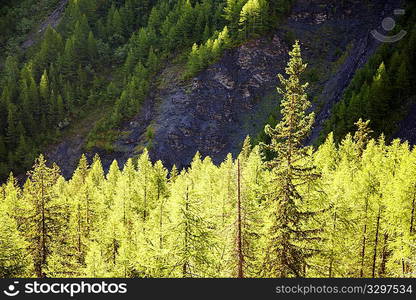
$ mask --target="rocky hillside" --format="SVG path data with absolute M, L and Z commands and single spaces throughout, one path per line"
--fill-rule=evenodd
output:
M 306 80 L 311 82 L 310 94 L 314 101 L 314 108 L 317 113 L 317 120 L 311 141 L 317 136 L 323 121 L 329 116 L 331 107 L 339 100 L 354 74 L 369 58 L 379 44 L 370 35 L 371 30 L 379 28 L 384 17 L 393 15 L 393 10 L 400 7 L 400 0 L 356 1 L 299 0 L 295 5 L 290 16 L 274 33 L 251 41 L 225 53 L 219 61 L 190 81 L 184 82 L 180 81 L 181 65 L 169 65 L 155 80 L 152 94 L 146 101 L 140 113 L 132 120 L 125 123 L 121 130 L 122 135 L 114 144 L 115 151 L 107 154 L 99 149 L 87 154 L 91 158 L 95 152 L 99 152 L 104 166 L 108 167 L 114 158 L 121 163 L 141 152 L 147 145 L 154 160 L 160 159 L 168 166 L 175 164 L 179 167 L 188 165 L 198 149 L 203 156 L 210 155 L 217 164 L 230 152 L 234 154 L 238 152 L 246 135 L 256 136 L 263 127 L 270 113 L 276 111 L 278 106 L 275 88 L 277 84 L 276 74 L 284 72 L 289 47 L 295 39 L 299 39 L 302 45 L 304 58 L 310 64 Z M 48 153 L 48 159 L 64 166 L 63 172 L 67 177 L 71 173 L 83 151 L 85 137 L 79 136 L 54 146 Z

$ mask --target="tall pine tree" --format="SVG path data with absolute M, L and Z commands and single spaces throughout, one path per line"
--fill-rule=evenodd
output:
M 271 192 L 268 196 L 270 214 L 267 226 L 266 251 L 264 265 L 264 275 L 274 277 L 304 277 L 308 257 L 312 254 L 304 243 L 314 238 L 315 230 L 304 228 L 312 213 L 304 210 L 303 202 L 308 195 L 302 194 L 299 186 L 311 181 L 316 177 L 311 166 L 307 164 L 308 148 L 304 147 L 302 143 L 309 133 L 314 121 L 314 113 L 306 113 L 310 105 L 305 91 L 308 84 L 301 84 L 301 75 L 306 69 L 307 65 L 303 63 L 299 42 L 296 42 L 290 54 L 290 59 L 286 71 L 289 78 L 285 79 L 280 73 L 278 76 L 283 88 L 278 88 L 278 92 L 283 95 L 281 106 L 282 120 L 273 128 L 266 125 L 265 132 L 271 139 L 271 143 L 263 147 L 275 154 L 274 158 L 267 163 L 272 172 L 272 178 L 270 184 Z

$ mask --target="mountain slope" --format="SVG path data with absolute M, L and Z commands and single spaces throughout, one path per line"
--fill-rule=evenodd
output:
M 141 113 L 121 127 L 122 136 L 114 144 L 114 153 L 108 153 L 94 148 L 100 155 L 106 169 L 114 158 L 123 163 L 130 157 L 138 155 L 145 146 L 150 146 L 151 157 L 155 160 L 161 159 L 168 166 L 175 164 L 179 167 L 188 165 L 197 150 L 204 156 L 209 155 L 218 163 L 230 152 L 234 154 L 238 152 L 245 135 L 256 136 L 262 129 L 270 114 L 277 112 L 276 73 L 282 73 L 287 59 L 287 50 L 294 39 L 300 39 L 305 59 L 309 64 L 309 71 L 306 79 L 311 82 L 310 97 L 315 98 L 314 107 L 318 112 L 317 125 L 313 133 L 312 139 L 318 135 L 322 122 L 328 117 L 331 107 L 339 100 L 357 69 L 365 63 L 378 46 L 378 42 L 369 35 L 370 31 L 379 27 L 384 16 L 391 15 L 393 10 L 399 6 L 400 1 L 390 0 L 387 1 L 370 1 L 370 5 L 364 4 L 360 1 L 347 2 L 343 5 L 337 2 L 319 1 L 297 1 L 288 20 L 273 33 L 259 39 L 255 39 L 233 50 L 227 51 L 219 61 L 191 80 L 183 82 L 178 75 L 183 71 L 180 65 L 169 65 L 162 73 L 155 77 L 156 81 L 151 97 L 146 101 Z M 63 170 L 66 175 L 70 174 L 83 150 L 78 139 L 75 146 L 66 141 L 48 154 L 50 160 L 60 162 L 64 161 L 69 165 Z M 93 152 L 88 153 L 89 158 L 93 156 Z
M 385 35 L 400 37 L 393 43 L 384 43 L 364 66 L 356 74 L 343 95 L 342 99 L 331 112 L 330 118 L 326 123 L 320 137 L 320 142 L 324 141 L 328 132 L 333 132 L 335 140 L 339 142 L 347 134 L 355 130 L 355 123 L 360 119 L 371 120 L 371 127 L 374 132 L 374 136 L 384 135 L 389 142 L 396 136 L 408 141 L 408 136 L 396 132 L 404 125 L 400 123 L 406 116 L 414 103 L 416 92 L 415 86 L 416 62 L 416 28 L 415 24 L 416 16 L 416 6 L 414 2 L 409 2 L 405 7 L 405 13 L 394 26 L 394 31 Z M 385 18 L 384 22 L 389 22 L 389 18 Z

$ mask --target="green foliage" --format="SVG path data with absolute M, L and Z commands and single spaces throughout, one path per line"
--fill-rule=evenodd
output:
M 297 41 L 289 54 L 290 58 L 286 69 L 287 79 L 280 74 L 278 76 L 282 86 L 278 91 L 283 97 L 280 104 L 282 117 L 281 121 L 273 129 L 269 124 L 265 128 L 265 132 L 271 139 L 271 143 L 262 145 L 267 150 L 274 154 L 274 158 L 266 163 L 272 170 L 269 188 L 277 192 L 267 197 L 268 218 L 266 243 L 266 250 L 264 261 L 263 277 L 300 277 L 305 276 L 306 260 L 314 253 L 310 249 L 315 239 L 314 230 L 307 227 L 310 223 L 310 218 L 315 215 L 303 203 L 311 201 L 301 194 L 299 186 L 306 185 L 313 187 L 316 180 L 319 175 L 315 172 L 314 167 L 308 160 L 310 153 L 308 147 L 303 147 L 302 143 L 309 133 L 314 121 L 314 113 L 305 114 L 310 105 L 305 91 L 309 83 L 301 84 L 300 79 L 307 66 L 302 60 L 299 42 Z M 313 188 L 308 195 L 313 199 Z
M 174 166 L 169 173 L 160 161 L 153 164 L 146 149 L 137 159 L 129 159 L 121 170 L 116 160 L 105 175 L 98 154 L 90 165 L 83 155 L 71 179 L 65 181 L 56 165 L 49 166 L 42 155 L 38 157 L 23 186 L 18 186 L 12 175 L 0 188 L 0 277 L 11 277 L 237 277 L 414 277 L 416 261 L 415 243 L 416 173 L 416 150 L 397 140 L 388 145 L 383 136 L 376 140 L 370 138 L 369 121 L 358 120 L 354 137 L 349 133 L 337 146 L 332 133 L 317 150 L 301 145 L 312 125 L 314 114 L 308 112 L 309 102 L 300 78 L 306 67 L 301 58 L 299 44 L 295 43 L 286 71 L 288 77 L 279 76 L 281 87 L 277 90 L 283 97 L 281 104 L 282 119 L 274 127 L 265 126 L 270 143 L 262 146 L 273 155 L 265 162 L 259 145 L 252 148 L 249 137 L 245 140 L 241 152 L 236 159 L 229 155 L 221 165 L 215 165 L 209 157 L 202 159 L 198 152 L 189 168 L 178 171 Z M 20 160 L 27 146 L 22 125 L 14 121 L 15 108 L 9 103 L 9 134 L 5 140 L 0 139 L 0 155 L 7 155 L 1 144 L 18 143 L 16 157 Z M 54 94 L 50 72 L 44 72 L 41 97 Z M 376 81 L 383 79 L 384 67 L 378 68 Z M 20 133 L 18 140 L 12 139 L 16 131 Z
M 334 132 L 335 141 L 340 142 L 347 133 L 353 130 L 355 122 L 360 118 L 371 120 L 371 126 L 377 136 L 384 133 L 389 140 L 396 131 L 398 123 L 402 118 L 409 104 L 413 103 L 415 92 L 414 86 L 409 83 L 415 80 L 415 58 L 414 54 L 415 50 L 416 31 L 414 24 L 415 4 L 409 4 L 406 16 L 401 21 L 400 29 L 405 29 L 408 33 L 401 41 L 393 45 L 383 44 L 366 65 L 356 73 L 342 99 L 332 110 L 331 118 L 327 121 L 319 139 L 318 144 L 323 142 L 329 132 Z
M 47 168 L 42 157 L 38 159 L 30 177 L 22 188 L 15 184 L 13 177 L 0 188 L 0 201 L 2 226 L 0 232 L 1 277 L 27 276 L 32 277 L 152 277 L 268 277 L 290 276 L 321 277 L 413 277 L 415 262 L 415 208 L 416 152 L 398 140 L 387 146 L 383 139 L 370 140 L 361 126 L 361 133 L 357 133 L 355 140 L 348 136 L 337 147 L 331 134 L 319 149 L 299 158 L 295 163 L 296 174 L 302 176 L 293 178 L 296 185 L 286 202 L 279 201 L 288 187 L 280 175 L 289 170 L 285 164 L 272 168 L 262 161 L 258 146 L 251 148 L 249 141 L 245 142 L 242 152 L 236 160 L 230 156 L 218 167 L 208 157 L 203 160 L 197 154 L 190 168 L 179 173 L 173 170 L 170 177 L 160 161 L 152 165 L 146 151 L 139 158 L 137 164 L 130 159 L 121 171 L 115 162 L 105 177 L 98 156 L 90 166 L 83 156 L 71 180 L 66 181 L 59 176 L 57 167 Z M 312 174 L 319 173 L 320 177 L 304 181 L 311 173 L 298 171 L 303 166 L 316 166 Z M 271 256 L 270 247 L 288 251 L 292 255 Z M 289 229 L 280 226 L 285 219 L 292 230 L 288 244 L 284 234 Z M 302 231 L 304 239 L 294 239 Z M 300 248 L 281 247 L 293 244 Z M 277 258 L 291 257 L 288 262 Z
M 3 188 L 3 192 L 8 194 L 0 202 L 0 220 L 2 225 L 0 228 L 0 278 L 7 278 L 24 277 L 30 275 L 31 261 L 27 248 L 28 244 L 24 239 L 21 233 L 18 229 L 18 222 L 19 218 L 16 214 L 17 212 L 12 201 L 19 197 L 19 190 L 14 181 L 14 177 L 10 177 L 8 183 Z
M 46 277 L 45 268 L 47 264 L 47 260 L 53 248 L 55 241 L 52 236 L 52 233 L 64 234 L 65 230 L 61 226 L 65 225 L 63 215 L 65 212 L 57 199 L 55 185 L 57 182 L 59 174 L 59 169 L 55 164 L 52 168 L 48 168 L 42 154 L 36 161 L 33 169 L 29 174 L 29 178 L 26 182 L 24 192 L 24 198 L 27 203 L 27 209 L 24 213 L 26 220 L 24 223 L 24 231 L 27 236 L 27 240 L 31 242 L 28 247 L 33 256 L 34 266 L 34 271 L 37 277 Z
M 277 21 L 287 12 L 292 0 L 279 0 L 278 7 L 270 6 L 268 0 L 227 0 L 223 12 L 223 17 L 227 24 L 220 33 L 215 32 L 211 38 L 208 38 L 206 32 L 210 31 L 208 26 L 206 25 L 203 36 L 203 43 L 198 44 L 194 43 L 188 57 L 187 68 L 184 78 L 188 78 L 194 76 L 200 71 L 208 66 L 217 60 L 224 50 L 249 39 L 263 34 L 273 27 L 271 24 L 277 24 Z
M 218 37 L 213 40 L 209 39 L 203 45 L 199 46 L 196 44 L 194 44 L 191 51 L 189 55 L 187 66 L 187 70 L 184 76 L 187 78 L 192 76 L 212 63 L 218 59 L 223 50 L 230 47 L 230 39 L 227 26 L 225 26 L 222 31 L 218 35 Z
M 263 32 L 267 29 L 268 25 L 267 24 L 269 20 L 268 17 L 269 17 L 268 12 L 269 12 L 268 1 L 264 0 L 248 0 L 246 4 L 242 8 L 240 14 L 239 25 L 240 29 L 240 33 L 244 38 L 248 38 L 259 34 Z

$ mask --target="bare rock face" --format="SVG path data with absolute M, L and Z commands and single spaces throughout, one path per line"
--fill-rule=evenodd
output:
M 214 79 L 218 81 L 222 86 L 229 90 L 232 90 L 235 86 L 235 82 L 229 77 L 225 74 L 221 73 L 219 73 L 215 75 Z
M 241 130 L 243 126 L 242 116 L 254 111 L 257 101 L 263 97 L 267 91 L 274 88 L 277 83 L 276 72 L 283 70 L 286 61 L 288 48 L 278 35 L 255 40 L 242 46 L 235 50 L 227 52 L 221 60 L 203 72 L 187 85 L 163 91 L 162 101 L 155 123 L 155 137 L 151 153 L 153 159 L 161 159 L 169 166 L 176 164 L 179 168 L 188 165 L 198 150 L 202 156 L 211 155 L 215 162 L 219 162 L 232 150 L 236 151 L 240 145 L 241 140 L 247 133 Z M 235 146 L 235 150 L 230 148 Z

